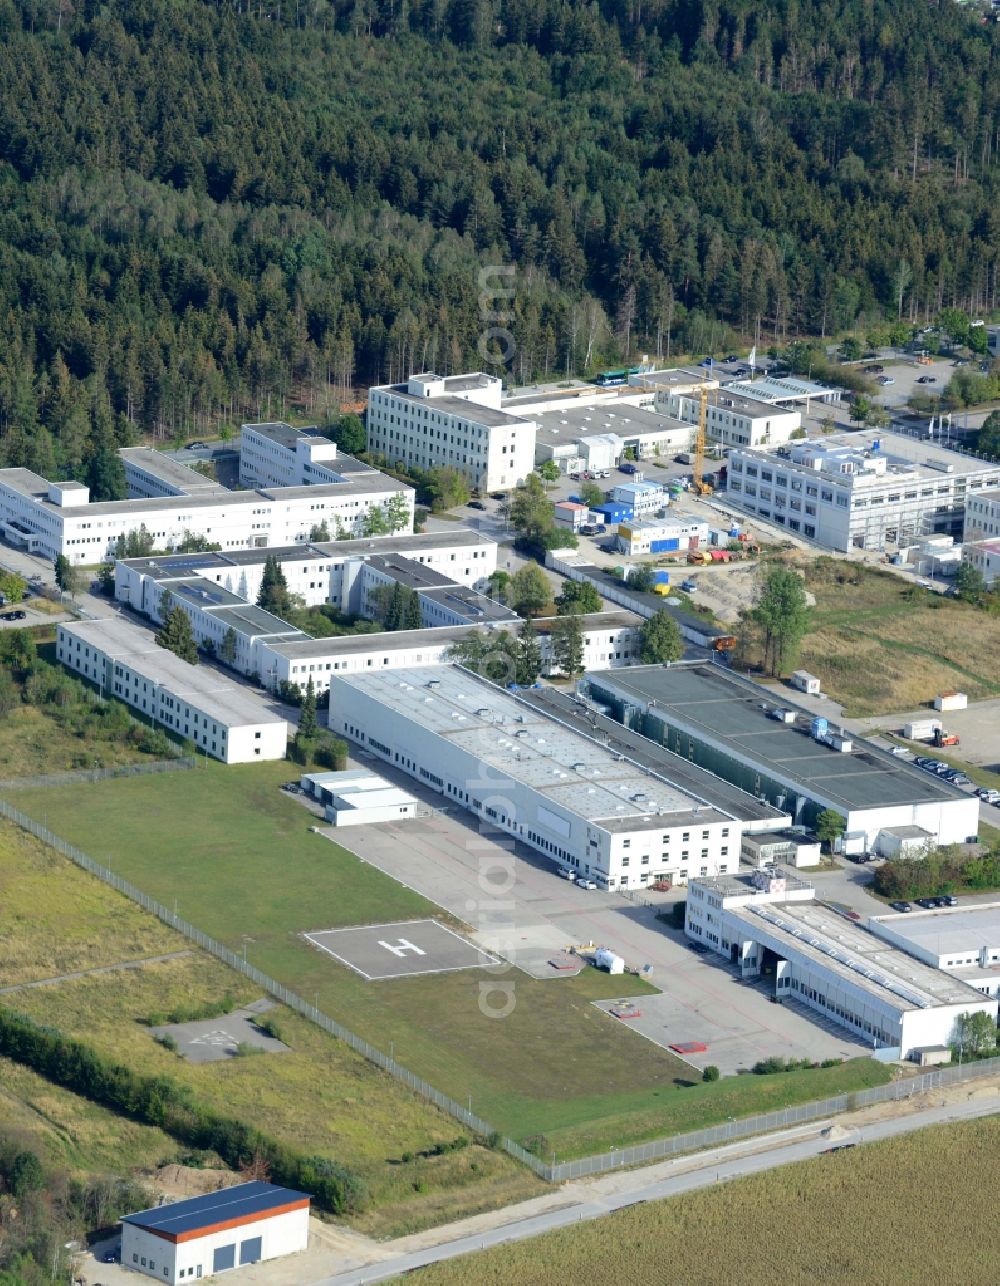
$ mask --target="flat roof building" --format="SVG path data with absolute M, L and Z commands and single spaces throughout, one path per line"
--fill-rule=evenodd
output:
M 311 678 L 318 693 L 326 690 L 333 675 L 375 672 L 449 663 L 453 649 L 475 633 L 489 638 L 499 627 L 491 623 L 322 638 L 274 639 L 266 641 L 260 649 L 260 680 L 272 691 L 283 681 L 304 687 Z M 610 611 L 580 616 L 584 645 L 583 668 L 627 666 L 639 660 L 641 646 L 638 631 L 642 619 L 629 611 Z M 551 638 L 554 624 L 564 618 L 544 618 L 533 621 L 541 653 L 543 675 L 559 674 Z
M 1000 902 L 983 905 L 873 917 L 868 924 L 874 933 L 937 969 L 943 970 L 979 992 L 995 998 L 1000 994 Z
M 208 1277 L 238 1267 L 258 1263 L 306 1249 L 308 1242 L 310 1196 L 257 1180 L 122 1217 L 121 1267 L 147 1275 L 172 1286 Z
M 297 487 L 338 483 L 377 473 L 371 466 L 340 452 L 336 444 L 315 426 L 296 428 L 282 422 L 241 425 L 239 476 L 241 485 L 250 488 Z
M 305 543 L 316 526 L 326 522 L 332 534 L 341 531 L 361 537 L 371 523 L 370 512 L 378 509 L 380 529 L 413 530 L 413 489 L 373 469 L 314 486 L 285 486 L 228 492 L 166 457 L 151 462 L 149 452 L 126 449 L 125 467 L 136 494 L 126 500 L 92 501 L 87 487 L 75 482 L 51 482 L 24 468 L 0 469 L 0 534 L 11 543 L 53 560 L 61 554 L 74 564 L 95 563 L 113 555 L 119 538 L 144 529 L 154 548 L 172 549 L 193 535 L 228 551 Z M 198 483 L 183 481 L 189 473 Z
M 670 781 L 547 714 L 530 703 L 458 666 L 446 666 L 330 678 L 329 727 L 426 784 L 488 825 L 543 853 L 557 866 L 609 888 L 640 888 L 661 878 L 684 884 L 690 876 L 737 869 L 742 823 L 733 814 L 700 800 Z
M 796 824 L 812 827 L 821 811 L 832 808 L 845 819 L 844 843 L 880 852 L 883 842 L 895 845 L 894 833 L 904 826 L 920 827 L 928 843 L 943 844 L 972 840 L 978 831 L 978 800 L 858 737 L 846 738 L 793 702 L 720 666 L 683 662 L 670 666 L 640 666 L 612 674 L 590 673 L 582 683 L 588 695 L 621 721 L 789 813 Z
M 902 1059 L 918 1048 L 951 1043 L 959 1016 L 983 1011 L 996 1020 L 998 1002 L 886 941 L 815 898 L 815 890 L 782 868 L 769 868 L 745 877 L 692 881 L 687 893 L 685 933 L 735 966 L 744 980 L 765 978 L 778 1001 L 802 1005 L 825 1020 L 848 1029 L 876 1048 L 898 1049 Z
M 724 395 L 752 399 L 765 405 L 793 407 L 798 404 L 804 404 L 807 415 L 812 401 L 835 404 L 841 401 L 841 390 L 792 376 L 781 378 L 767 376 L 757 379 L 731 381 L 724 384 Z
M 402 821 L 417 816 L 419 807 L 416 798 L 384 778 L 366 770 L 343 770 L 345 771 L 304 774 L 299 781 L 303 792 L 323 806 L 328 821 L 338 827 Z
M 580 404 L 537 414 L 535 457 L 537 463 L 553 460 L 563 473 L 612 469 L 617 465 L 626 449 L 630 449 L 639 460 L 670 456 L 691 446 L 694 432 L 692 424 L 655 410 L 612 401 L 612 403 Z
M 502 382 L 497 378 L 480 373 L 444 377 L 426 373 L 411 376 L 406 383 L 372 387 L 369 392 L 366 426 L 368 450 L 384 456 L 388 461 L 427 470 L 451 466 L 464 476 L 470 487 L 482 492 L 511 490 L 524 482 L 534 465 L 535 421 L 501 410 Z
M 754 447 L 786 443 L 802 426 L 802 417 L 799 411 L 736 393 L 727 386 L 709 395 L 706 417 L 706 432 L 708 441 L 724 447 Z M 661 405 L 668 414 L 694 426 L 699 422 L 701 407 L 700 393 L 671 392 Z
M 285 720 L 267 713 L 261 703 L 230 679 L 213 668 L 189 664 L 156 644 L 150 633 L 121 619 L 105 619 L 57 624 L 56 658 L 65 666 L 98 686 L 103 695 L 117 698 L 153 722 L 194 743 L 199 751 L 229 764 L 285 758 L 289 725 Z
M 908 546 L 937 533 L 961 536 L 966 506 L 974 494 L 1000 484 L 1000 463 L 983 461 L 939 445 L 894 433 L 866 430 L 793 443 L 774 451 L 733 448 L 728 459 L 727 500 L 734 505 L 826 547 L 842 551 Z
M 484 590 L 497 566 L 497 542 L 473 530 L 459 527 L 451 531 L 376 537 L 345 541 L 318 542 L 262 549 L 158 555 L 116 561 L 116 597 L 143 611 L 144 582 L 164 582 L 179 576 L 196 575 L 212 581 L 249 601 L 257 600 L 267 557 L 278 560 L 291 593 L 300 596 L 307 607 L 331 603 L 346 612 L 350 610 L 343 577 L 347 566 L 370 557 L 398 555 L 447 577 L 449 581 L 476 590 Z

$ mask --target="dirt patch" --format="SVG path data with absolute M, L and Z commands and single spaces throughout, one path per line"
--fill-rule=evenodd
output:
M 172 1197 L 185 1198 L 212 1193 L 245 1181 L 243 1176 L 226 1169 L 201 1169 L 174 1163 L 169 1163 L 148 1174 L 148 1181 L 159 1192 Z

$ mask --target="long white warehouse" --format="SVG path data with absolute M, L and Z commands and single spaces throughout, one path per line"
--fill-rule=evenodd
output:
M 737 869 L 743 824 L 735 817 L 665 778 L 461 667 L 445 666 L 330 678 L 329 727 L 436 790 L 457 806 L 467 809 L 485 825 L 512 836 L 547 856 L 557 866 L 608 889 L 641 888 L 660 879 L 685 884 L 689 878 Z
M 106 696 L 115 697 L 182 738 L 191 740 L 200 751 L 226 763 L 245 763 L 285 758 L 289 728 L 285 720 L 267 714 L 262 703 L 212 667 L 192 666 L 156 644 L 151 633 L 121 620 L 105 619 L 86 622 L 60 623 L 57 627 L 57 660 L 99 687 Z
M 954 1037 L 956 1020 L 963 1014 L 985 1012 L 997 1020 L 997 999 L 985 997 L 964 982 L 897 948 L 815 899 L 815 890 L 779 868 L 756 871 L 749 877 L 694 880 L 688 890 L 685 930 L 688 937 L 722 956 L 739 969 L 742 979 L 769 979 L 776 1000 L 801 1004 L 834 1024 L 849 1029 L 876 1048 L 899 1048 L 902 1059 L 920 1047 L 948 1045 Z

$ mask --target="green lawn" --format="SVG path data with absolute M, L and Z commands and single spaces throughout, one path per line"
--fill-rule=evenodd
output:
M 689 1066 L 595 1008 L 591 1001 L 651 990 L 647 984 L 588 970 L 574 978 L 535 981 L 512 969 L 504 978 L 515 986 L 515 1009 L 500 1021 L 480 1009 L 481 987 L 490 977 L 477 970 L 370 983 L 303 941 L 304 930 L 443 915 L 437 907 L 308 829 L 312 818 L 277 788 L 293 771 L 287 763 L 228 767 L 210 763 L 184 774 L 122 779 L 47 792 L 17 791 L 13 802 L 37 816 L 45 814 L 51 828 L 158 898 L 209 933 L 240 951 L 246 934 L 248 959 L 386 1052 L 462 1104 L 471 1100 L 475 1111 L 501 1131 L 563 1157 L 688 1129 L 790 1100 L 813 1098 L 884 1076 L 876 1065 L 763 1079 L 746 1077 L 691 1089 Z
M 200 950 L 148 913 L 6 821 L 0 823 L 0 983 L 7 986 L 153 957 L 170 956 L 141 968 L 89 974 L 44 987 L 14 991 L 0 997 L 0 1003 L 94 1045 L 107 1056 L 149 1075 L 162 1073 L 188 1086 L 197 1100 L 228 1114 L 260 1124 L 266 1133 L 308 1154 L 329 1155 L 362 1176 L 372 1195 L 371 1208 L 355 1222 L 380 1235 L 393 1235 L 527 1197 L 542 1189 L 536 1178 L 504 1153 L 476 1146 L 439 1156 L 427 1155 L 437 1144 L 450 1142 L 463 1132 L 456 1122 L 309 1022 L 280 1007 L 272 1013 L 291 1052 L 193 1066 L 154 1042 L 142 1019 L 175 1007 L 190 1008 L 229 997 L 235 1006 L 261 997 L 260 989 Z M 61 1168 L 73 1174 L 121 1173 L 173 1159 L 184 1149 L 161 1132 L 122 1118 L 0 1058 L 0 1121 Z

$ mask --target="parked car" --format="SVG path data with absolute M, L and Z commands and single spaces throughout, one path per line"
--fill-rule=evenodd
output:
M 736 355 L 730 354 L 723 359 L 726 363 L 737 362 L 741 359 Z
M 895 378 L 888 376 L 881 376 L 878 380 L 879 384 L 884 387 L 890 386 L 895 384 Z
M 958 900 L 956 896 L 952 895 L 945 895 L 938 899 L 938 904 L 947 907 L 958 907 Z
M 0 614 L 0 619 L 12 621 L 22 620 L 26 618 L 26 612 L 22 610 L 18 609 L 16 610 L 8 611 Z
M 864 369 L 866 373 L 879 375 L 883 373 L 884 369 L 884 366 L 880 364 L 868 364 Z
M 901 913 L 908 913 L 912 909 L 910 903 L 905 901 L 895 901 L 890 903 L 891 909 Z
M 972 785 L 972 783 L 966 774 L 959 772 L 949 776 L 949 779 L 953 785 L 962 786 Z
M 694 592 L 697 588 L 697 584 L 695 580 L 689 578 L 684 580 L 681 584 L 681 589 L 685 592 L 689 593 Z
M 926 897 L 916 899 L 916 904 L 924 909 L 935 909 L 937 905 L 936 898 Z
M 980 799 L 989 804 L 997 804 L 1000 800 L 1000 790 L 983 787 L 976 790 L 976 793 Z
M 576 880 L 577 886 L 583 889 L 590 890 L 596 890 L 597 886 L 595 882 L 587 878 Z
M 483 501 L 474 499 L 468 502 L 468 507 L 477 510 L 486 510 L 487 506 Z
M 566 880 L 572 882 L 576 881 L 576 872 L 567 868 L 560 868 L 559 875 Z
M 919 377 L 916 382 L 924 385 L 929 384 L 933 384 L 937 382 L 935 377 L 927 375 Z
M 697 954 L 705 954 L 709 949 L 703 944 L 699 942 L 688 940 L 686 944 L 691 951 Z
M 917 766 L 926 767 L 932 763 L 932 760 L 926 756 L 915 756 L 913 761 Z

